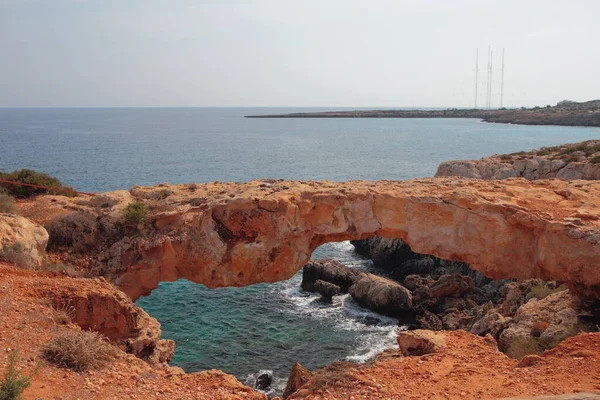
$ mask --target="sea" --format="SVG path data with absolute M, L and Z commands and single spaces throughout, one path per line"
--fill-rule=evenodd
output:
M 221 181 L 246 181 L 259 178 L 276 178 L 331 181 L 392 179 L 399 180 L 433 176 L 440 162 L 455 159 L 472 159 L 560 144 L 600 138 L 600 128 L 491 124 L 472 119 L 247 119 L 245 115 L 341 110 L 346 108 L 54 108 L 34 109 L 0 108 L 0 172 L 24 168 L 47 172 L 80 191 L 96 192 L 130 188 L 134 185 Z M 374 313 L 360 307 L 348 295 L 335 297 L 332 304 L 323 303 L 318 296 L 300 290 L 300 272 L 288 281 L 237 288 L 208 289 L 204 286 L 183 280 L 163 283 L 147 297 L 139 299 L 136 303 L 162 323 L 163 337 L 176 340 L 177 346 L 172 364 L 190 372 L 216 368 L 235 375 L 240 381 L 252 385 L 260 372 L 269 371 L 275 378 L 268 395 L 281 394 L 291 367 L 295 361 L 312 370 L 336 361 L 368 362 L 379 352 L 395 346 L 395 337 L 403 322 Z M 379 273 L 369 260 L 357 254 L 349 242 L 324 244 L 313 253 L 313 259 L 332 257 L 353 268 Z

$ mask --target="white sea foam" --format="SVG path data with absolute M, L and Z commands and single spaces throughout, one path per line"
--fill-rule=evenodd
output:
M 328 319 L 334 322 L 334 329 L 358 332 L 357 344 L 344 359 L 351 361 L 363 362 L 373 359 L 377 354 L 388 348 L 397 347 L 396 340 L 397 333 L 401 328 L 397 319 L 385 316 L 364 308 L 357 304 L 349 294 L 338 295 L 333 297 L 332 303 L 325 303 L 320 300 L 320 294 L 305 292 L 300 288 L 301 278 L 301 273 L 279 286 L 279 294 L 286 305 L 285 310 L 295 316 L 317 320 Z M 354 248 L 349 241 L 336 243 L 330 243 L 317 250 L 314 254 L 320 257 L 333 257 L 349 267 L 367 271 L 373 266 L 370 260 L 362 259 L 354 252 Z

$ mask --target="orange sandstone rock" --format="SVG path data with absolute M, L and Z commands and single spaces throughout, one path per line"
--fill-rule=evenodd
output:
M 98 261 L 120 287 L 134 299 L 157 287 L 159 282 L 185 278 L 211 287 L 247 285 L 260 282 L 273 282 L 289 278 L 308 261 L 313 250 L 325 242 L 364 238 L 376 235 L 402 239 L 416 252 L 464 262 L 491 278 L 535 278 L 564 281 L 581 294 L 600 295 L 600 181 L 577 181 L 508 179 L 500 181 L 486 181 L 458 178 L 438 178 L 406 181 L 350 182 L 266 181 L 137 187 L 130 192 L 131 200 L 147 202 L 152 211 L 144 228 L 137 234 L 123 238 L 99 254 Z M 102 208 L 85 199 L 57 199 L 50 205 L 53 196 L 43 196 L 37 200 L 37 207 L 70 207 L 98 214 L 103 222 L 120 220 L 127 196 L 120 192 L 101 194 L 112 207 Z

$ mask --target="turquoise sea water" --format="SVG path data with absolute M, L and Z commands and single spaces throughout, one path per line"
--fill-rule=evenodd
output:
M 0 109 L 0 170 L 7 171 L 19 168 L 42 170 L 58 177 L 67 184 L 84 191 L 103 191 L 168 182 L 244 181 L 259 178 L 320 179 L 339 181 L 353 179 L 408 179 L 433 175 L 439 162 L 451 159 L 471 159 L 600 137 L 600 128 L 544 127 L 489 124 L 470 119 L 245 119 L 243 115 L 325 110 L 321 109 L 182 108 L 178 109 Z M 294 361 L 313 369 L 337 360 L 365 361 L 385 347 L 393 346 L 398 322 L 361 309 L 348 297 L 340 297 L 331 305 L 322 304 L 317 296 L 299 291 L 300 274 L 285 282 L 212 290 L 186 281 L 164 283 L 148 297 L 138 300 L 138 304 L 162 323 L 164 337 L 176 340 L 177 348 L 173 363 L 189 371 L 219 368 L 251 383 L 258 370 L 273 370 L 276 379 L 275 386 L 280 390 Z M 372 269 L 371 263 L 355 254 L 351 245 L 347 242 L 323 245 L 312 257 L 332 256 L 355 268 Z

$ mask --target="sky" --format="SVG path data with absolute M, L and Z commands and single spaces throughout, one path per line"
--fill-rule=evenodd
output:
M 600 0 L 390 0 L 0 0 L 0 107 L 180 107 L 273 106 L 364 107 L 467 107 L 475 105 L 475 51 L 479 48 L 478 107 L 486 104 L 488 45 L 493 49 L 492 107 L 500 106 L 502 49 L 505 48 L 504 106 L 526 106 L 554 104 L 565 99 L 583 101 L 600 98 Z

